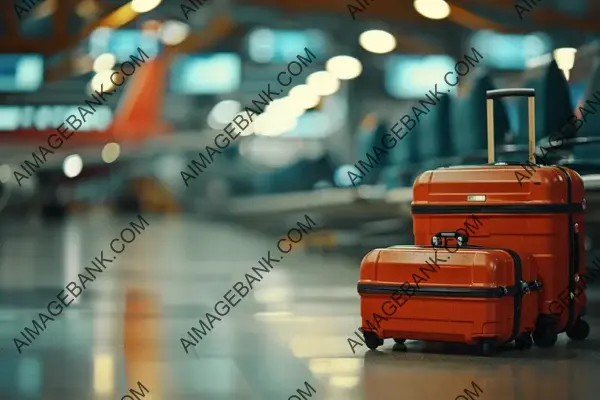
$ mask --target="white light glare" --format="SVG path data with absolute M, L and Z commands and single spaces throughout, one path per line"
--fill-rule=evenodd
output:
M 291 97 L 296 104 L 306 110 L 314 107 L 318 104 L 320 100 L 320 96 L 315 93 L 312 87 L 308 85 L 299 85 L 292 88 L 289 92 L 289 97 Z
M 435 20 L 439 20 L 444 19 L 448 17 L 450 13 L 450 7 L 446 1 L 442 0 L 415 0 L 413 4 L 415 10 L 423 16 L 427 18 Z
M 388 53 L 394 50 L 396 46 L 396 40 L 394 36 L 388 32 L 381 30 L 370 30 L 362 33 L 359 37 L 359 44 L 366 50 L 373 53 L 379 54 L 383 54 Z
M 297 100 L 288 96 L 283 97 L 283 98 L 275 100 L 266 107 L 265 112 L 269 113 L 278 114 L 283 114 L 291 116 L 297 118 L 304 114 L 305 112 L 304 108 L 301 106 Z
M 232 120 L 241 109 L 241 105 L 238 101 L 232 100 L 223 100 L 215 105 L 209 114 L 207 124 L 213 129 L 221 129 L 231 122 Z
M 65 158 L 63 162 L 63 171 L 66 176 L 70 178 L 73 178 L 77 176 L 81 173 L 83 165 L 82 159 L 79 155 L 75 154 L 74 155 L 70 155 Z
M 182 42 L 186 39 L 189 34 L 190 30 L 189 25 L 179 21 L 170 20 L 163 23 L 161 27 L 159 32 L 159 36 L 163 43 L 167 45 L 176 45 Z
M 111 163 L 115 161 L 116 161 L 120 154 L 120 148 L 119 144 L 112 142 L 111 143 L 107 143 L 102 150 L 101 155 L 102 158 L 105 163 Z
M 338 91 L 340 87 L 340 82 L 334 75 L 329 72 L 325 71 L 319 71 L 309 75 L 306 81 L 307 85 L 311 87 L 315 93 L 321 96 L 327 96 L 332 94 Z
M 341 55 L 329 59 L 326 63 L 326 70 L 332 74 L 336 77 L 341 80 L 348 80 L 353 79 L 359 76 L 362 72 L 362 66 L 361 62 L 357 59 L 350 56 Z
M 150 11 L 158 6 L 162 1 L 163 0 L 132 0 L 131 3 L 132 10 L 138 13 L 144 13 Z
M 103 53 L 96 58 L 93 63 L 93 70 L 97 73 L 112 69 L 116 63 L 116 58 L 114 54 L 108 53 Z
M 272 113 L 263 113 L 254 121 L 254 130 L 256 135 L 269 136 L 273 137 L 282 135 L 283 134 L 294 129 L 297 125 L 297 118 L 289 115 L 276 114 Z
M 11 176 L 12 170 L 10 166 L 6 164 L 2 164 L 4 165 L 0 165 L 0 183 L 7 183 L 11 178 Z
M 99 72 L 92 78 L 91 83 L 91 87 L 92 91 L 96 91 L 100 92 L 103 87 L 105 91 L 111 89 L 114 85 L 110 78 L 111 74 L 115 71 L 111 70 L 107 70 Z

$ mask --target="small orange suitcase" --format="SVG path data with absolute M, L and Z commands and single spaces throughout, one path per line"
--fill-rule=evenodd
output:
M 461 233 L 470 245 L 511 248 L 522 256 L 531 255 L 533 264 L 539 273 L 544 288 L 539 305 L 539 315 L 533 337 L 535 344 L 541 347 L 552 347 L 557 339 L 557 333 L 564 332 L 573 340 L 584 340 L 589 334 L 589 325 L 581 317 L 585 315 L 587 303 L 583 281 L 578 277 L 585 272 L 585 221 L 584 216 L 585 204 L 583 180 L 575 171 L 565 167 L 535 165 L 534 89 L 505 89 L 487 91 L 488 153 L 489 165 L 440 168 L 422 173 L 414 182 L 412 209 L 415 245 L 431 244 L 437 233 L 451 231 Z M 507 163 L 494 163 L 493 99 L 509 96 L 526 96 L 529 101 L 529 164 Z M 474 218 L 481 223 L 470 224 L 469 220 Z
M 361 264 L 358 289 L 361 299 L 362 330 L 367 347 L 374 349 L 383 343 L 383 339 L 392 338 L 399 342 L 409 339 L 448 342 L 461 342 L 478 346 L 482 355 L 491 355 L 497 345 L 514 340 L 519 348 L 529 348 L 532 344 L 531 333 L 534 329 L 538 311 L 538 300 L 540 285 L 528 258 L 523 259 L 515 252 L 505 249 L 463 247 L 453 255 L 445 250 L 426 246 L 395 246 L 390 248 L 373 250 L 365 256 Z

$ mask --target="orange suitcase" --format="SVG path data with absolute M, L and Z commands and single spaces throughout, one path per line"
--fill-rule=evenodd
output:
M 429 246 L 395 246 L 390 248 L 373 250 L 365 256 L 361 264 L 358 291 L 361 297 L 362 330 L 367 347 L 374 349 L 383 343 L 384 338 L 394 338 L 398 343 L 408 339 L 448 342 L 461 342 L 478 346 L 483 355 L 490 355 L 497 345 L 514 340 L 520 348 L 530 348 L 532 343 L 531 335 L 538 315 L 538 301 L 540 285 L 528 258 L 522 258 L 513 250 L 464 247 L 454 254 Z
M 480 166 L 465 166 L 440 168 L 422 173 L 414 182 L 412 208 L 414 237 L 417 245 L 431 244 L 437 234 L 449 231 L 459 233 L 458 238 L 472 245 L 509 248 L 524 256 L 531 255 L 533 265 L 539 273 L 544 289 L 540 298 L 539 314 L 533 338 L 537 346 L 552 347 L 557 339 L 557 333 L 565 331 L 572 340 L 584 340 L 589 334 L 589 326 L 582 318 L 585 314 L 587 302 L 583 280 L 578 279 L 585 271 L 585 222 L 584 218 L 585 204 L 583 180 L 575 171 L 564 167 L 535 165 L 534 108 L 534 89 L 506 89 L 487 91 L 488 147 L 489 164 Z M 529 100 L 529 164 L 494 163 L 493 133 L 493 99 L 507 96 L 526 96 Z M 528 171 L 528 179 L 521 178 Z M 457 244 L 449 244 L 452 250 Z

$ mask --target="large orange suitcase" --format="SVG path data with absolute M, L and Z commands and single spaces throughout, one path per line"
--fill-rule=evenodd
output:
M 395 246 L 390 248 L 373 250 L 365 256 L 361 264 L 358 291 L 361 297 L 362 330 L 367 347 L 374 349 L 381 345 L 384 338 L 394 338 L 397 342 L 409 339 L 449 342 L 461 342 L 478 346 L 482 354 L 489 356 L 497 345 L 514 340 L 520 348 L 530 348 L 532 343 L 531 333 L 534 329 L 538 311 L 539 282 L 528 258 L 522 258 L 512 250 L 465 247 L 455 254 L 428 246 Z
M 431 244 L 438 233 L 457 232 L 459 238 L 473 245 L 511 248 L 522 256 L 531 255 L 544 287 L 539 305 L 540 312 L 533 341 L 540 347 L 550 347 L 557 341 L 557 333 L 565 331 L 572 340 L 583 340 L 589 335 L 589 326 L 581 317 L 585 314 L 587 302 L 584 284 L 578 277 L 585 272 L 585 224 L 584 215 L 585 205 L 583 180 L 575 171 L 565 167 L 535 165 L 534 89 L 506 89 L 487 91 L 488 153 L 489 165 L 442 168 L 422 173 L 414 182 L 412 207 L 414 236 L 416 245 Z M 494 163 L 493 99 L 508 96 L 526 96 L 529 100 L 529 164 Z M 455 248 L 457 244 L 449 244 L 450 248 Z

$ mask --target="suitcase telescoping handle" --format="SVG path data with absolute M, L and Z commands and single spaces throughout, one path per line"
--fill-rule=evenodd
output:
M 443 242 L 444 247 L 447 247 L 447 243 L 449 238 L 456 240 L 458 247 L 461 247 L 467 245 L 468 240 L 467 236 L 460 233 L 453 231 L 448 232 L 439 232 L 433 235 L 431 243 L 433 247 L 441 247 L 442 243 L 442 237 L 444 240 L 444 244 Z
M 486 91 L 487 115 L 487 132 L 488 154 L 488 163 L 495 163 L 494 138 L 494 113 L 493 100 L 497 98 L 508 97 L 528 97 L 529 142 L 528 151 L 529 157 L 528 161 L 531 163 L 535 163 L 535 90 L 531 88 L 515 88 L 511 89 L 506 89 L 490 90 Z

